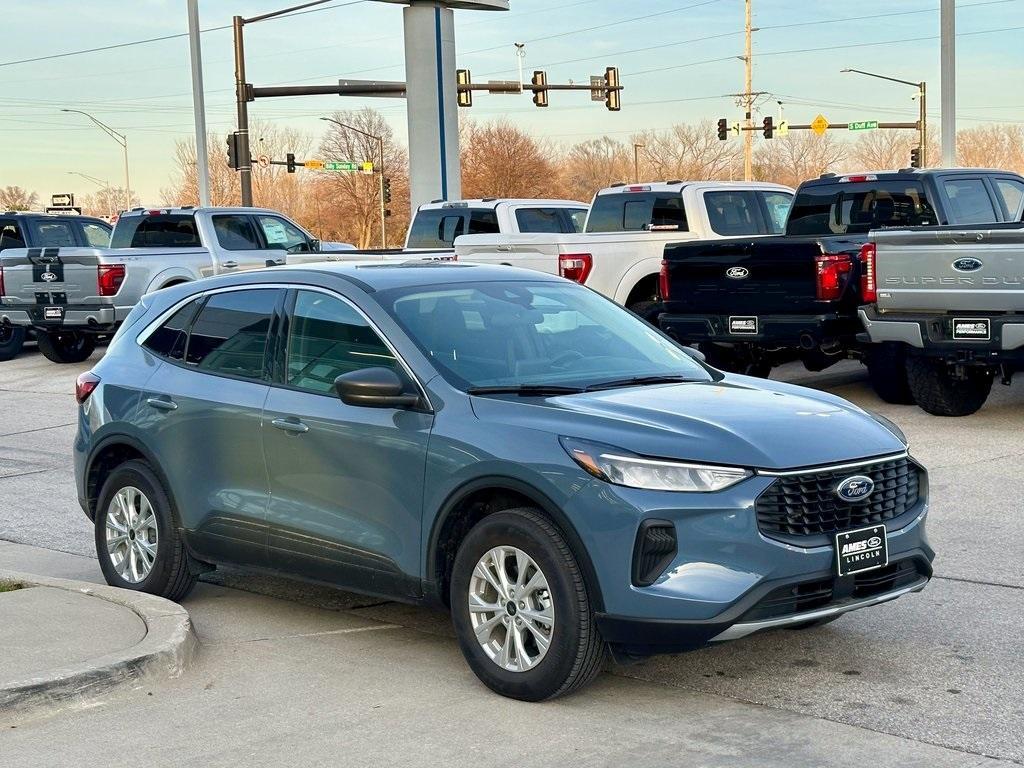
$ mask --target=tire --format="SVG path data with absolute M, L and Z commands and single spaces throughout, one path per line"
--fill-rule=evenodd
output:
M 129 461 L 115 468 L 104 484 L 100 493 L 94 522 L 96 550 L 101 569 L 108 585 L 150 593 L 175 601 L 183 599 L 193 587 L 197 577 L 191 573 L 179 527 L 175 524 L 168 495 L 149 465 L 142 461 Z M 122 544 L 115 545 L 113 555 L 106 537 L 116 535 L 124 516 L 115 500 L 121 492 L 126 493 L 138 527 Z M 142 541 L 152 545 L 156 555 L 150 559 L 137 548 L 135 558 L 129 556 L 130 548 Z M 139 493 L 152 511 L 153 526 L 146 525 L 146 504 L 133 494 L 133 490 Z M 150 564 L 146 571 L 144 561 Z M 115 554 L 121 557 L 115 561 Z
M 583 687 L 599 673 L 607 652 L 596 626 L 594 614 L 580 568 L 567 543 L 552 523 L 535 509 L 521 508 L 490 514 L 470 530 L 461 545 L 454 563 L 450 593 L 452 618 L 462 652 L 475 675 L 492 690 L 504 696 L 525 701 L 541 701 L 564 695 Z M 475 569 L 482 560 L 501 549 L 518 551 L 532 560 L 519 576 L 532 583 L 537 569 L 548 588 L 520 594 L 526 602 L 512 601 L 512 611 L 470 611 L 470 597 L 500 607 L 503 595 Z M 494 645 L 513 647 L 511 663 L 525 668 L 511 670 L 500 664 L 501 651 L 492 647 L 493 658 L 477 638 L 473 621 L 488 623 L 498 621 L 485 635 Z M 517 645 L 509 640 L 513 622 L 519 622 L 517 610 L 524 612 L 520 631 L 525 641 Z M 526 624 L 546 631 L 549 643 L 541 655 L 534 633 Z M 549 627 L 525 618 L 527 610 L 550 615 L 552 622 Z M 510 555 L 504 562 L 513 569 L 521 560 Z M 493 597 L 480 598 L 479 585 L 493 593 Z M 504 570 L 510 580 L 517 571 Z M 538 660 L 530 667 L 530 653 Z M 497 570 L 489 569 L 492 579 Z M 512 587 L 529 585 L 510 583 Z
M 936 416 L 963 416 L 972 414 L 979 410 L 988 398 L 993 381 L 993 376 L 990 370 L 967 367 L 964 379 L 956 379 L 951 376 L 945 363 L 927 358 L 911 357 L 907 359 L 908 383 L 917 403 L 924 411 Z
M 25 327 L 6 325 L 0 325 L 0 361 L 10 360 L 19 354 L 23 347 L 26 336 L 26 331 Z
M 906 353 L 904 348 L 897 344 L 882 344 L 873 347 L 868 351 L 865 362 L 867 367 L 871 384 L 874 390 L 882 400 L 891 404 L 912 405 L 916 402 L 908 382 Z
M 78 363 L 88 359 L 95 349 L 97 341 L 94 335 L 70 331 L 60 331 L 62 332 L 37 333 L 37 344 L 42 354 L 48 359 L 56 363 Z
M 661 302 L 654 300 L 636 302 L 628 306 L 627 308 L 644 320 L 653 325 L 657 326 L 657 319 L 655 310 L 660 307 Z M 651 318 L 652 313 L 656 315 Z

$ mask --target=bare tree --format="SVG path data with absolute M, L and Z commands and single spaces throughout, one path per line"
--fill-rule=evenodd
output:
M 0 189 L 0 210 L 4 211 L 27 210 L 31 210 L 36 209 L 39 205 L 39 195 L 35 192 L 30 192 L 19 186 L 7 186 Z
M 858 170 L 880 170 L 906 168 L 910 163 L 911 149 L 919 145 L 919 133 L 915 130 L 902 130 L 880 129 L 864 133 L 851 143 L 848 155 L 848 165 Z M 932 166 L 937 165 L 940 155 L 940 147 L 937 138 L 937 131 L 930 131 L 926 157 L 927 165 Z
M 985 167 L 1024 172 L 1024 126 L 1012 124 L 989 124 L 957 131 L 957 148 L 959 164 L 968 167 Z
M 78 201 L 84 215 L 110 217 L 125 209 L 125 193 L 123 187 L 107 187 L 103 188 L 96 192 L 82 196 Z M 130 203 L 132 207 L 140 205 L 140 199 L 132 192 Z
M 632 159 L 625 145 L 606 136 L 579 143 L 570 148 L 562 161 L 564 194 L 567 198 L 585 201 L 589 201 L 598 190 L 629 178 L 632 172 Z
M 827 133 L 821 136 L 806 131 L 794 131 L 785 136 L 763 141 L 755 154 L 754 173 L 756 179 L 786 184 L 794 187 L 803 181 L 814 178 L 839 166 L 846 158 L 848 145 L 835 139 Z
M 480 197 L 543 198 L 558 195 L 560 186 L 556 164 L 552 158 L 554 151 L 548 142 L 533 138 L 507 120 L 500 120 L 481 124 L 466 122 L 460 128 L 463 193 L 465 197 Z
M 666 131 L 646 132 L 634 137 L 635 142 L 645 144 L 644 152 L 647 164 L 654 170 L 653 177 L 661 179 L 707 180 L 729 178 L 731 169 L 735 164 L 739 149 L 735 143 L 718 141 L 714 125 L 708 120 L 696 125 L 678 124 Z

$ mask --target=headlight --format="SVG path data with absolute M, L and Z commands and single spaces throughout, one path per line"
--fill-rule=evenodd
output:
M 909 447 L 909 442 L 904 432 L 896 424 L 886 417 L 874 411 L 867 411 L 868 414 L 897 437 L 904 445 Z
M 645 458 L 616 448 L 563 437 L 560 442 L 569 455 L 585 470 L 593 476 L 613 484 L 642 489 L 687 492 L 710 492 L 725 489 L 752 475 L 750 471 L 740 468 L 687 463 L 670 460 Z

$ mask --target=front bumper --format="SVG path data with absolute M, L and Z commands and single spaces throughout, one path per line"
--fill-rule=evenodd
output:
M 112 333 L 127 316 L 132 308 L 100 304 L 90 305 L 11 304 L 2 304 L 0 308 L 0 323 L 31 328 L 44 332 L 51 332 L 59 330 L 72 330 L 99 333 Z M 48 306 L 64 306 L 63 318 L 57 320 L 45 318 L 44 309 Z
M 952 323 L 955 318 L 974 318 L 978 313 L 967 312 L 942 314 L 878 313 L 873 305 L 859 308 L 859 315 L 865 330 L 866 339 L 872 343 L 895 342 L 906 344 L 919 354 L 943 358 L 951 362 L 965 363 L 996 364 L 1004 362 L 1024 362 L 1024 314 L 982 315 L 990 324 L 990 334 L 988 339 L 953 338 Z
M 720 343 L 749 344 L 761 347 L 793 347 L 808 346 L 809 339 L 813 346 L 845 339 L 852 341 L 861 328 L 856 318 L 833 313 L 814 315 L 757 315 L 753 314 L 713 315 L 661 313 L 658 317 L 658 326 L 671 336 L 684 343 L 716 342 Z M 734 332 L 738 320 L 756 318 L 756 332 Z

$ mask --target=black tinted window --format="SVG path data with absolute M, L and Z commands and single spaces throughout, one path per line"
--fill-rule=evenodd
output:
M 398 362 L 384 342 L 355 309 L 341 299 L 312 291 L 299 291 L 289 331 L 287 369 L 287 380 L 290 385 L 315 393 L 333 393 L 335 379 L 342 374 L 371 367 L 386 367 L 399 370 Z
M 646 193 L 614 193 L 596 196 L 587 224 L 587 232 L 606 232 L 639 231 L 651 228 L 673 229 L 685 232 L 688 228 L 683 199 L 678 193 L 668 194 Z
M 220 246 L 227 250 L 255 250 L 262 249 L 254 227 L 249 215 L 221 215 L 212 217 L 213 226 Z
M 456 237 L 467 234 L 490 234 L 499 232 L 497 217 L 494 211 L 489 209 L 442 208 L 420 210 L 416 214 L 410 230 L 407 247 L 412 248 L 452 248 Z
M 144 343 L 145 347 L 155 354 L 174 360 L 183 360 L 188 334 L 188 330 L 197 309 L 201 303 L 201 299 L 195 299 L 180 309 L 150 335 Z
M 12 220 L 0 221 L 0 250 L 11 248 L 25 248 L 25 243 L 17 222 Z
M 994 206 L 983 180 L 979 178 L 969 179 L 950 179 L 945 181 L 943 185 L 950 206 L 949 217 L 951 223 L 956 224 L 991 223 L 997 220 Z
M 915 181 L 866 181 L 862 182 L 840 182 L 810 186 L 798 190 L 785 232 L 792 235 L 820 235 L 864 233 L 876 228 L 935 225 L 939 222 L 921 184 Z
M 561 233 L 565 230 L 561 214 L 558 209 L 522 208 L 517 210 L 515 214 L 519 231 L 523 233 Z
M 201 243 L 192 214 L 148 214 L 137 216 L 124 216 L 118 220 L 111 237 L 110 248 L 143 247 L 200 247 Z
M 729 236 L 764 234 L 765 229 L 755 193 L 748 191 L 717 191 L 705 193 L 704 198 L 711 228 L 717 234 Z
M 279 297 L 278 289 L 235 290 L 210 296 L 193 325 L 187 345 L 186 362 L 202 370 L 255 379 L 264 378 L 264 357 L 273 311 Z
M 486 209 L 484 210 L 471 210 L 470 216 L 469 228 L 467 234 L 497 234 L 500 230 L 496 213 L 492 210 Z

